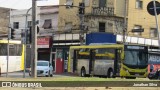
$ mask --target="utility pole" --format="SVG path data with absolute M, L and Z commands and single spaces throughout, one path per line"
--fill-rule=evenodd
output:
M 31 76 L 35 78 L 37 77 L 37 68 L 36 70 L 37 62 L 37 37 L 36 22 L 36 0 L 32 0 L 32 32 L 31 30 L 32 36 L 31 51 Z
M 6 77 L 8 77 L 8 68 L 9 66 L 8 67 L 9 63 L 9 42 L 10 36 L 11 32 L 10 34 L 11 28 L 10 21 L 12 20 L 10 18 L 11 14 L 11 10 L 10 8 L 9 17 L 9 23 L 8 34 L 8 38 L 7 51 L 7 64 Z
M 127 6 L 128 0 L 125 0 L 124 5 L 125 3 L 124 8 L 124 20 L 123 33 L 123 44 L 125 44 L 125 38 L 127 30 L 127 19 L 126 21 L 127 17 L 126 19 L 127 15 Z

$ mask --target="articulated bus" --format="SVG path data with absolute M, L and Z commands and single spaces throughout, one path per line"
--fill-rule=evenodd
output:
M 9 72 L 19 71 L 24 70 L 24 45 L 21 44 L 21 41 L 15 40 L 9 40 L 9 59 L 8 59 L 7 58 L 7 54 L 8 40 L 0 40 L 0 65 L 1 73 L 6 73 L 7 71 L 7 60 L 8 60 L 8 73 Z
M 133 45 L 127 45 L 113 44 L 109 44 L 107 45 L 97 45 L 79 46 L 71 46 L 70 48 L 69 55 L 68 68 L 68 72 L 75 73 L 76 73 L 81 76 L 84 77 L 87 75 L 104 76 L 109 78 L 114 77 L 118 77 L 118 76 L 127 78 L 146 77 L 147 77 L 148 54 L 148 48 L 147 46 Z

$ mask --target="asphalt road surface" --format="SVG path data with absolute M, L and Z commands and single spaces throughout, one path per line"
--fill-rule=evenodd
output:
M 22 71 L 18 72 L 12 72 L 8 73 L 8 77 L 15 78 L 23 78 L 25 75 L 25 78 L 31 78 L 29 75 L 29 73 L 27 71 L 24 75 L 24 72 Z M 64 74 L 53 74 L 53 77 L 58 77 L 67 76 L 71 77 L 69 76 L 72 76 L 66 73 L 62 73 Z M 4 74 L 1 74 L 1 77 L 6 77 L 6 73 L 2 73 Z

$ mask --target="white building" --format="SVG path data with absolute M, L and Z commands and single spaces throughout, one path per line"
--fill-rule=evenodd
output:
M 51 61 L 54 65 L 54 56 L 52 56 L 52 39 L 53 33 L 57 31 L 58 19 L 58 12 L 59 6 L 40 6 L 36 8 L 37 14 L 36 21 L 38 28 L 39 26 L 39 31 L 37 35 L 38 36 L 37 40 L 38 50 L 38 59 Z M 27 9 L 27 10 L 11 10 L 11 19 L 10 17 L 11 29 L 12 27 L 15 31 L 16 29 L 15 34 L 17 34 L 14 39 L 21 39 L 21 32 L 22 32 L 26 29 L 28 29 L 28 33 L 30 33 L 30 30 L 29 30 L 32 24 L 32 11 L 31 9 Z M 28 45 L 27 48 L 27 52 L 26 57 L 27 55 L 27 61 L 26 66 L 29 67 L 30 65 L 30 50 L 31 50 L 29 46 L 31 45 Z M 47 45 L 46 43 L 47 41 Z M 28 14 L 27 12 L 28 11 Z
M 38 34 L 38 36 L 52 36 L 52 33 L 57 30 L 58 18 L 58 6 L 39 6 L 41 7 L 37 7 L 36 12 L 37 10 L 37 26 L 38 26 L 40 30 Z M 32 17 L 32 10 L 30 9 L 31 10 L 27 9 L 28 10 L 24 9 L 26 10 L 12 10 L 11 13 L 11 21 L 10 19 L 11 26 L 12 28 L 20 32 L 21 32 L 22 29 L 25 29 L 25 25 L 27 24 L 27 27 L 28 29 L 31 25 Z M 27 23 L 26 22 L 26 15 L 27 17 Z M 28 13 L 26 12 L 29 11 Z

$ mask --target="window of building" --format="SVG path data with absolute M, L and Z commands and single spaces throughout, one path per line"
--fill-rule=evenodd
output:
M 32 21 L 28 21 L 27 26 L 29 29 L 32 25 Z
M 73 8 L 70 6 L 73 6 L 73 0 L 66 0 L 66 5 L 70 5 L 68 6 L 65 7 L 67 8 Z
M 51 19 L 46 19 L 44 22 L 43 26 L 41 26 L 45 29 L 51 29 L 52 27 L 52 23 Z
M 142 9 L 143 7 L 143 1 L 139 0 L 136 0 L 136 8 L 138 9 Z
M 89 6 L 90 4 L 90 0 L 84 0 L 85 4 L 85 6 Z
M 99 7 L 106 7 L 106 0 L 99 0 Z
M 105 32 L 105 26 L 106 26 L 104 22 L 99 22 L 99 32 Z
M 140 25 L 136 25 L 135 24 L 134 29 L 142 29 L 142 26 Z M 134 32 L 135 37 L 136 36 L 139 36 L 143 34 L 140 32 Z
M 72 22 L 66 22 L 65 25 L 65 31 L 70 31 L 72 28 Z
M 158 33 L 156 28 L 151 28 L 150 31 L 150 37 L 153 38 L 157 37 L 157 33 Z
M 19 22 L 13 22 L 13 28 L 15 29 L 19 29 Z

